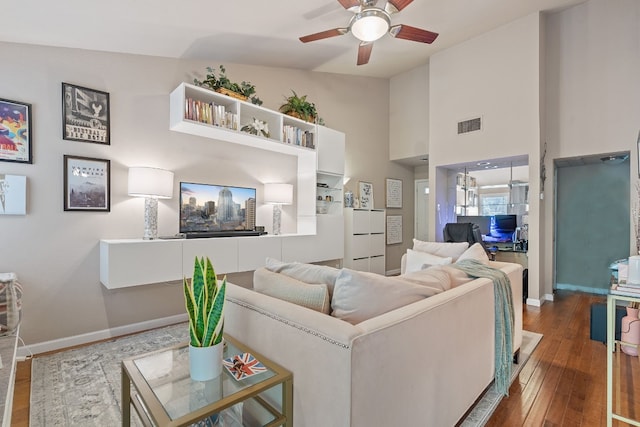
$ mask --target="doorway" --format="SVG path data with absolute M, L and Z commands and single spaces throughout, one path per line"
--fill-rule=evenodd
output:
M 610 273 L 609 266 L 612 262 L 629 256 L 630 210 L 630 165 L 627 152 L 612 160 L 608 158 L 616 156 L 602 155 L 577 159 L 556 160 L 555 247 L 555 289 L 575 290 L 599 294 L 606 294 L 610 285 Z
M 414 204 L 415 208 L 414 218 L 415 218 L 414 230 L 415 238 L 424 241 L 428 241 L 428 234 L 429 218 L 428 214 L 429 194 L 429 179 L 419 179 L 415 181 L 415 200 Z

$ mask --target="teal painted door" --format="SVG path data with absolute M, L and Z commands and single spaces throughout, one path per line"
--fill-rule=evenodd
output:
M 556 230 L 556 289 L 570 289 L 598 293 L 605 293 L 609 285 L 610 272 L 608 267 L 611 262 L 629 256 L 629 238 L 631 230 L 629 216 L 630 210 L 629 193 L 630 189 L 629 176 L 629 160 L 619 165 L 608 165 L 601 163 L 578 166 L 561 167 L 557 169 Z

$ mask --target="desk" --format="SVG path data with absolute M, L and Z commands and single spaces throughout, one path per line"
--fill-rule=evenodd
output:
M 292 373 L 225 334 L 226 345 L 223 358 L 231 357 L 244 352 L 250 352 L 266 367 L 267 371 L 242 380 L 235 380 L 223 366 L 221 375 L 209 381 L 194 381 L 190 379 L 189 368 L 188 343 L 184 343 L 170 348 L 126 359 L 122 363 L 122 426 L 130 426 L 131 406 L 132 404 L 145 426 L 181 427 L 190 425 L 197 421 L 205 419 L 213 414 L 221 414 L 225 426 L 251 426 L 255 425 L 273 427 L 278 426 L 293 427 L 293 378 Z M 239 420 L 232 410 L 232 406 L 242 403 L 242 413 Z M 277 409 L 266 400 L 271 397 L 277 397 L 282 409 Z M 266 399 L 265 392 L 279 391 L 276 396 L 271 392 Z
M 514 263 L 522 265 L 524 269 L 528 268 L 528 261 L 527 252 L 523 251 L 505 250 L 498 250 L 495 255 L 495 260 L 497 261 Z
M 640 302 L 640 296 L 632 296 L 615 294 L 610 292 L 607 297 L 607 427 L 611 427 L 614 419 L 636 426 L 640 426 L 640 421 L 630 419 L 613 412 L 613 355 L 617 345 L 620 342 L 615 340 L 615 313 L 617 301 L 636 302 Z

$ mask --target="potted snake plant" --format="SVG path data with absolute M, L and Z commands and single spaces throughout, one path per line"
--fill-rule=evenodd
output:
M 224 311 L 224 307 L 226 284 L 226 275 L 221 284 L 218 284 L 214 269 L 209 259 L 195 257 L 193 277 L 190 281 L 186 278 L 183 279 L 185 302 L 189 320 L 190 344 L 189 348 L 190 370 L 191 378 L 197 381 L 206 381 L 217 377 L 222 372 L 222 366 Z

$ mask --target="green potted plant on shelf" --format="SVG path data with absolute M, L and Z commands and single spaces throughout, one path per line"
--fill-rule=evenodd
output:
M 231 81 L 226 74 L 226 70 L 224 66 L 220 64 L 219 69 L 219 75 L 216 77 L 216 71 L 211 67 L 206 67 L 207 73 L 206 78 L 201 81 L 194 79 L 194 82 L 197 86 L 206 87 L 217 92 L 243 100 L 249 99 L 254 105 L 262 105 L 263 102 L 255 95 L 256 87 L 249 82 L 243 81 L 240 83 L 236 83 Z
M 183 279 L 183 285 L 186 307 L 189 319 L 190 344 L 189 348 L 190 368 L 191 378 L 198 381 L 206 381 L 217 377 L 222 372 L 222 363 L 224 312 L 224 307 L 226 284 L 226 275 L 220 286 L 209 258 L 201 258 L 195 257 L 193 277 L 190 281 L 186 278 Z
M 307 95 L 299 96 L 292 90 L 293 95 L 285 98 L 286 102 L 280 106 L 279 111 L 283 113 L 309 122 L 323 124 L 322 119 L 318 118 L 317 110 L 314 103 L 307 101 Z

